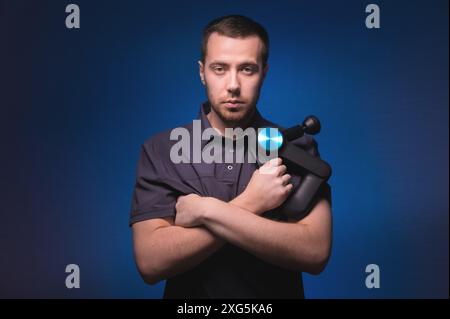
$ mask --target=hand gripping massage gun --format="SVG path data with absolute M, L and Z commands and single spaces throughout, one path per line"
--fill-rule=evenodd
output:
M 258 144 L 265 145 L 271 139 L 276 141 L 275 145 L 278 149 L 278 157 L 282 158 L 283 164 L 287 166 L 287 172 L 292 176 L 292 180 L 294 187 L 292 194 L 286 200 L 277 210 L 289 218 L 293 218 L 299 220 L 305 217 L 309 212 L 312 207 L 314 197 L 319 190 L 322 184 L 326 183 L 331 175 L 331 168 L 329 164 L 319 158 L 312 155 L 299 146 L 295 145 L 292 141 L 303 136 L 306 133 L 313 136 L 321 131 L 321 124 L 317 117 L 313 116 L 307 116 L 301 125 L 297 125 L 283 130 L 277 131 L 277 136 L 274 138 L 267 137 L 262 131 L 258 136 Z M 265 147 L 267 153 L 268 148 Z

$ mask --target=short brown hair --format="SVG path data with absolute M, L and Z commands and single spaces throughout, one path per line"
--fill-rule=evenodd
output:
M 267 31 L 258 23 L 247 17 L 240 15 L 228 15 L 213 20 L 204 28 L 201 45 L 201 61 L 204 62 L 206 56 L 207 44 L 209 37 L 212 33 L 216 32 L 222 35 L 234 38 L 243 38 L 256 35 L 263 41 L 262 55 L 263 65 L 266 66 L 269 54 L 269 37 Z

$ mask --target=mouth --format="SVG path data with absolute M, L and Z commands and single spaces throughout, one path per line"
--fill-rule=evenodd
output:
M 228 100 L 222 103 L 226 106 L 226 108 L 232 109 L 236 109 L 240 107 L 244 104 L 244 102 L 240 100 Z

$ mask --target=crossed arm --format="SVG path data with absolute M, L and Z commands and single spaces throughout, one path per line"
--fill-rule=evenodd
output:
M 245 191 L 229 203 L 210 197 L 201 197 L 197 195 L 188 195 L 179 198 L 176 207 L 177 213 L 176 218 L 153 219 L 133 224 L 133 239 L 136 262 L 141 275 L 147 283 L 152 284 L 193 268 L 219 249 L 224 243 L 229 242 L 244 249 L 265 261 L 287 269 L 307 272 L 313 274 L 319 274 L 324 268 L 330 255 L 332 226 L 330 205 L 324 198 L 318 202 L 307 217 L 297 222 L 280 222 L 267 219 L 259 216 L 264 212 L 280 205 L 288 196 L 292 186 L 289 182 L 290 176 L 285 173 L 286 167 L 279 160 L 272 162 L 276 167 L 271 174 L 261 173 L 263 167 L 256 171 Z

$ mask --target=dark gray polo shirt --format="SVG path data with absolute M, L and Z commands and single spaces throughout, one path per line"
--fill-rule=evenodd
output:
M 228 202 L 244 191 L 254 171 L 258 166 L 254 163 L 182 163 L 174 164 L 170 157 L 170 149 L 178 141 L 170 139 L 170 131 L 165 131 L 154 136 L 143 144 L 137 169 L 137 175 L 130 216 L 130 224 L 154 218 L 175 217 L 176 213 L 175 206 L 178 196 L 194 193 L 203 196 L 209 196 Z M 287 270 L 265 262 L 231 244 L 227 244 L 192 270 L 187 271 L 167 280 L 164 294 L 164 298 L 304 298 L 301 273 Z M 297 145 L 314 155 L 319 156 L 316 142 L 311 136 L 307 135 L 294 141 Z M 267 127 L 281 127 L 266 120 L 256 111 L 250 124 L 255 129 Z M 206 115 L 210 112 L 210 106 L 207 102 L 202 105 L 199 116 L 202 131 L 211 127 Z M 331 202 L 331 193 L 328 183 L 317 196 L 326 198 Z M 282 220 L 285 218 L 275 211 L 265 213 L 267 218 Z M 184 126 L 193 136 L 193 123 Z M 208 145 L 209 141 L 201 141 L 201 149 Z M 297 185 L 299 177 L 292 184 Z

